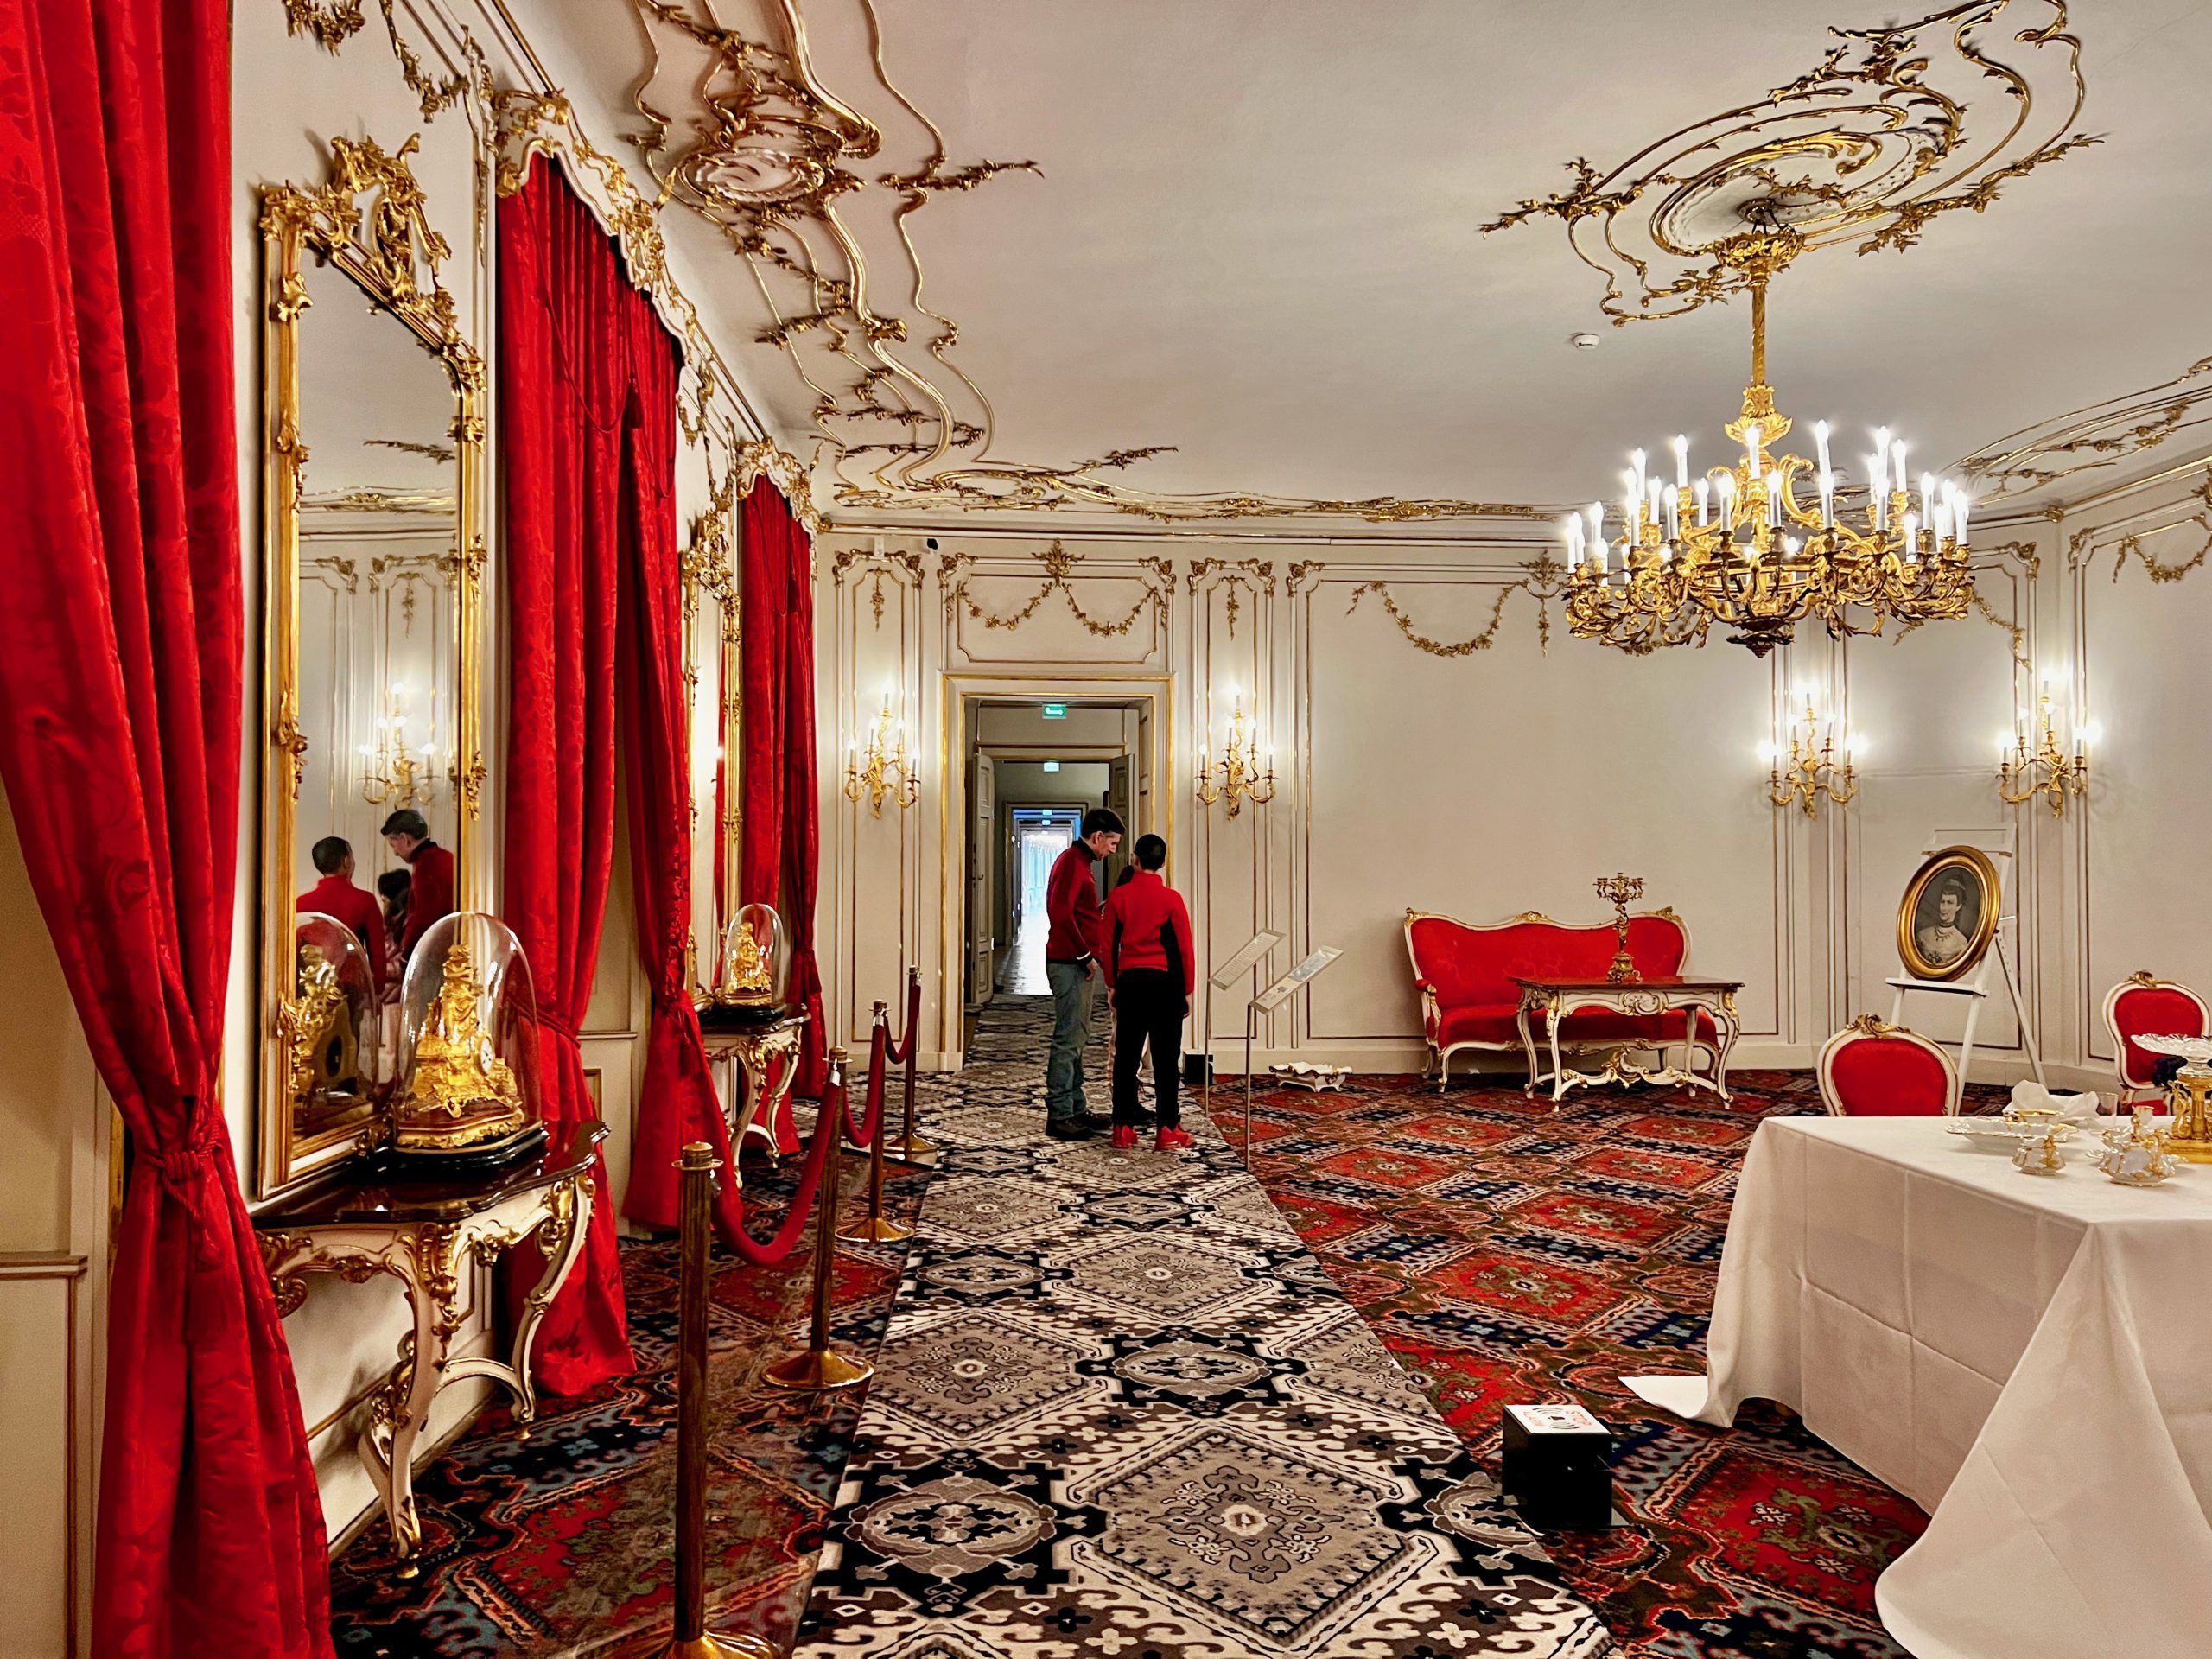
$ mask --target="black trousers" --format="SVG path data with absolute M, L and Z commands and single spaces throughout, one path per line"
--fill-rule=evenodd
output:
M 1160 1127 L 1180 1127 L 1179 1096 L 1182 1025 L 1188 1007 L 1181 977 L 1157 969 L 1133 969 L 1117 976 L 1113 1003 L 1117 1015 L 1112 1059 L 1112 1119 L 1116 1125 L 1141 1122 L 1138 1072 L 1141 1056 L 1150 1046 Z

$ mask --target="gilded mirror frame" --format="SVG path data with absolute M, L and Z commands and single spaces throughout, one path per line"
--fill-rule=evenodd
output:
M 471 906 L 471 848 L 487 777 L 480 731 L 481 632 L 486 549 L 481 518 L 487 377 L 484 360 L 460 328 L 455 302 L 438 278 L 450 246 L 428 221 L 426 196 L 410 164 L 419 143 L 416 136 L 389 153 L 372 138 L 331 137 L 329 176 L 320 188 L 279 182 L 260 191 L 265 290 L 264 420 L 264 650 L 259 1022 L 260 1121 L 253 1192 L 270 1199 L 370 1141 L 382 1108 L 372 1100 L 310 1137 L 296 1136 L 296 1066 L 315 1033 L 296 991 L 293 838 L 309 744 L 300 725 L 298 585 L 307 449 L 302 439 L 299 324 L 310 302 L 303 267 L 308 257 L 350 278 L 376 308 L 402 322 L 445 371 L 455 399 L 450 435 L 455 452 L 454 581 L 454 842 L 456 908 Z

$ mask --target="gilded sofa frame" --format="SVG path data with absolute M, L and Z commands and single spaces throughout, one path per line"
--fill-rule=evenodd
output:
M 1476 933 L 1534 923 L 1574 930 L 1612 927 L 1611 918 L 1592 924 L 1564 923 L 1542 912 L 1525 911 L 1497 922 L 1472 924 L 1445 913 L 1406 909 L 1402 933 L 1409 964 L 1421 998 L 1423 1036 L 1431 1055 L 1421 1076 L 1436 1075 L 1440 1093 L 1448 1088 L 1450 1057 L 1461 1051 L 1518 1052 L 1522 1046 L 1517 1033 L 1503 1041 L 1462 1040 L 1442 1046 L 1429 1033 L 1440 1030 L 1441 1014 L 1433 988 L 1425 978 L 1414 950 L 1411 928 L 1420 920 L 1442 921 Z M 1670 906 L 1631 914 L 1630 919 L 1650 918 L 1669 921 L 1679 931 L 1683 940 L 1682 964 L 1688 966 L 1691 944 L 1690 931 L 1684 918 Z M 1580 1052 L 1596 1049 L 1637 1046 L 1614 1039 L 1593 1040 L 1562 1041 L 1561 1048 Z M 1712 1044 L 1694 1039 L 1685 1057 L 1694 1064 L 1695 1050 L 1701 1049 L 1718 1058 L 1719 1052 Z

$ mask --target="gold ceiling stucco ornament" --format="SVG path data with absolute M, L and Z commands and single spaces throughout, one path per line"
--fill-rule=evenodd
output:
M 1930 222 L 1947 211 L 1986 211 L 2006 182 L 2101 140 L 2072 130 L 2087 92 L 2063 0 L 1969 0 L 1908 24 L 1828 31 L 1835 42 L 1815 67 L 1753 102 L 1734 106 L 1656 141 L 1605 172 L 1580 158 L 1567 163 L 1575 182 L 1554 196 L 1529 199 L 1479 227 L 1486 234 L 1548 216 L 1565 223 L 1574 252 L 1607 281 L 1601 308 L 1617 325 L 1680 315 L 1751 289 L 1754 273 L 1739 255 L 1745 230 L 1786 228 L 1799 251 L 1852 245 L 1859 254 L 1914 245 Z
M 2021 429 L 1962 459 L 1959 468 L 1985 503 L 2024 497 L 2054 484 L 2121 465 L 2127 457 L 2154 449 L 2212 421 L 2212 357 L 2204 357 L 2167 381 Z

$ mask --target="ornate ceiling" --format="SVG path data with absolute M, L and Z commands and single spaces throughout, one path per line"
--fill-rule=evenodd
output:
M 2212 156 L 2212 4 L 2186 0 L 1974 0 L 1919 18 L 1847 2 L 1764 9 L 1686 0 L 1659 13 L 1636 0 L 1548 0 L 1541 7 L 1422 0 L 1357 8 L 1322 0 L 1130 0 L 1109 7 L 1013 6 L 982 0 L 599 0 L 548 10 L 604 102 L 626 111 L 636 170 L 658 181 L 670 236 L 708 282 L 698 297 L 757 407 L 817 468 L 815 499 L 840 520 L 918 523 L 955 512 L 1073 522 L 1096 515 L 1395 524 L 1541 516 L 1612 476 L 1629 442 L 1725 413 L 1744 377 L 1737 272 L 1714 249 L 1750 232 L 1782 230 L 1807 249 L 1774 283 L 1771 363 L 1795 409 L 1852 427 L 1905 423 L 1916 454 L 1958 458 L 1985 496 L 2027 508 L 2202 453 L 2212 378 L 2198 290 L 2212 255 L 2204 162 Z

